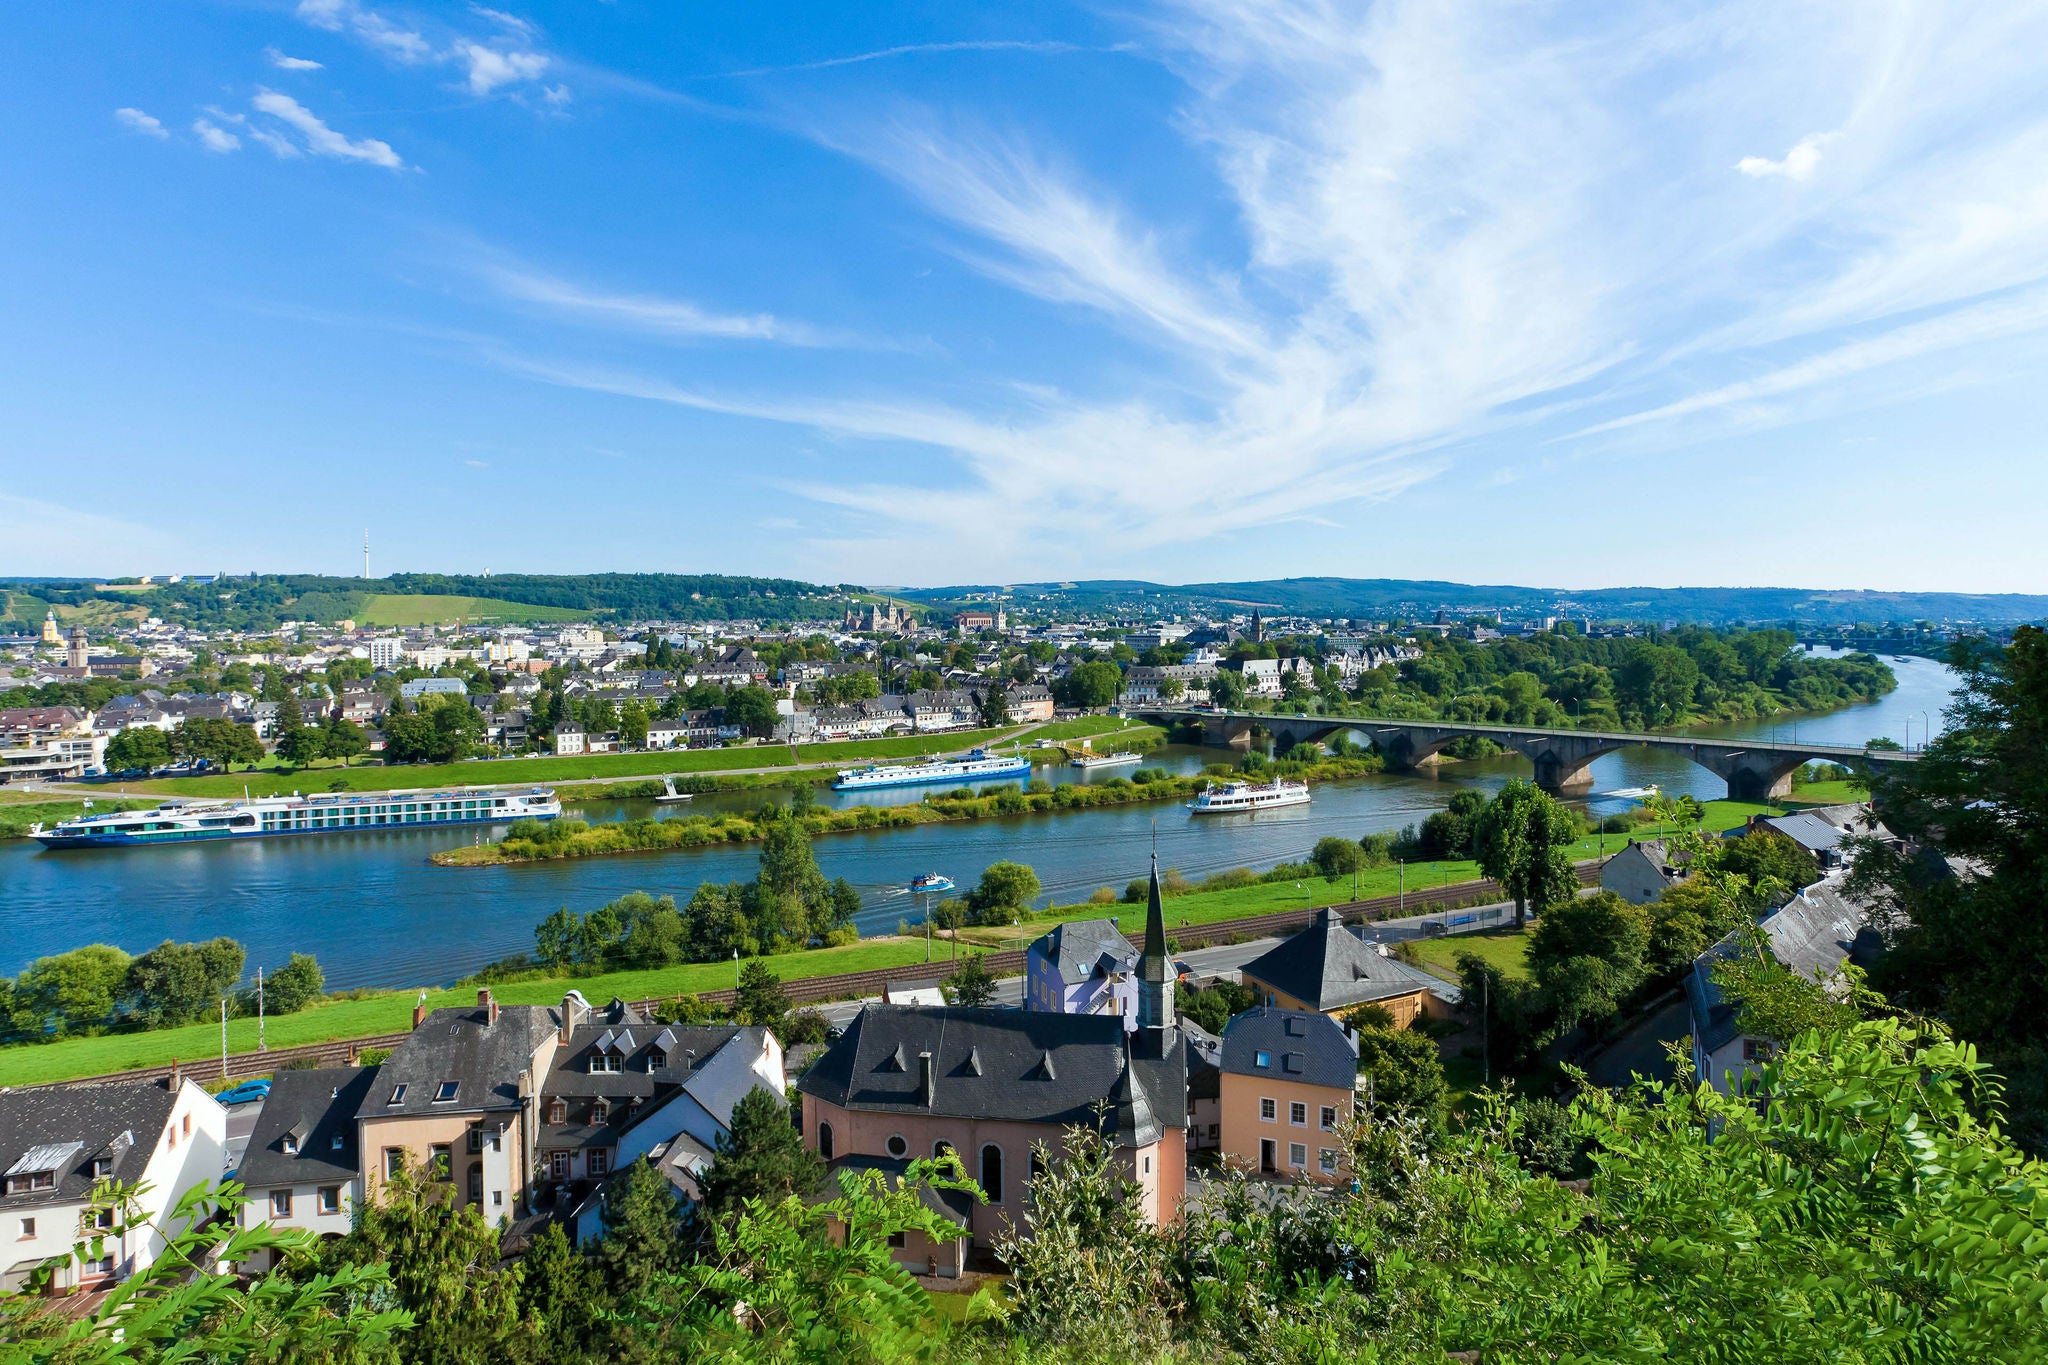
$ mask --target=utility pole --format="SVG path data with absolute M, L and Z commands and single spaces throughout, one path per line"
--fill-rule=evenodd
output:
M 1483 1087 L 1490 1087 L 1490 974 L 1482 974 L 1482 1035 Z
M 1396 860 L 1399 871 L 1399 896 L 1397 917 L 1405 917 L 1405 860 Z
M 221 1046 L 221 1078 L 224 1082 L 228 1076 L 228 1056 L 226 999 L 224 995 L 220 1002 Z
M 263 975 L 262 970 L 259 966 L 258 973 L 259 1037 L 258 1052 L 268 1051 L 265 1039 L 265 1020 Z
M 733 959 L 735 967 L 735 988 L 736 996 L 740 986 L 740 977 L 739 950 L 736 946 L 733 950 Z
M 363 543 L 363 569 L 362 576 L 366 580 L 370 577 L 369 561 L 370 545 L 368 528 L 365 528 Z

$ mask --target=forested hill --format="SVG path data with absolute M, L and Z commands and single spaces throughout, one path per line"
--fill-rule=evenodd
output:
M 2048 618 L 2048 595 L 1927 593 L 1764 587 L 1623 587 L 1577 590 L 1507 585 L 1473 585 L 1441 580 L 1317 578 L 1165 585 L 1139 580 L 1101 580 L 906 590 L 903 596 L 936 604 L 982 600 L 1006 592 L 1020 608 L 1036 601 L 1075 610 L 1168 610 L 1234 608 L 1314 616 L 1427 619 L 1439 609 L 1454 613 L 1505 612 L 1517 615 L 1551 614 L 1605 621 L 1667 621 L 1711 624 L 1762 623 L 1828 626 L 1924 620 L 1955 625 L 1999 626 Z
M 490 575 L 397 574 L 380 580 L 309 575 L 258 575 L 165 584 L 39 580 L 0 581 L 0 632 L 34 630 L 48 605 L 95 608 L 94 614 L 153 615 L 171 622 L 211 629 L 270 629 L 283 620 L 403 625 L 426 619 L 517 620 L 582 616 L 629 620 L 665 619 L 682 621 L 745 618 L 771 623 L 836 615 L 854 589 L 789 579 L 715 575 L 613 573 L 580 575 Z M 434 610 L 446 598 L 446 611 Z

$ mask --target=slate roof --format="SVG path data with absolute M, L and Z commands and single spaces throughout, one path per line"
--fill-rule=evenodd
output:
M 1062 981 L 1070 985 L 1101 975 L 1135 971 L 1138 960 L 1138 950 L 1130 944 L 1112 919 L 1094 919 L 1061 923 L 1030 945 L 1029 952 L 1051 960 Z
M 0 1172 L 22 1174 L 56 1165 L 54 1187 L 6 1196 L 4 1183 L 0 1183 L 0 1210 L 81 1201 L 89 1197 L 94 1184 L 93 1163 L 96 1157 L 111 1158 L 108 1178 L 133 1182 L 139 1178 L 173 1111 L 177 1092 L 158 1080 L 0 1090 Z
M 1233 1016 L 1222 1033 L 1221 1071 L 1229 1074 L 1272 1078 L 1317 1086 L 1347 1089 L 1355 1088 L 1358 1063 L 1357 1054 L 1343 1027 L 1326 1015 L 1311 1011 L 1258 1007 Z M 1263 1054 L 1268 1064 L 1258 1065 Z
M 558 1050 L 541 1088 L 543 1133 L 548 1146 L 614 1147 L 625 1130 L 683 1088 L 723 1123 L 744 1091 L 728 1097 L 711 1088 L 717 1076 L 700 1073 L 712 1056 L 740 1038 L 759 1053 L 766 1030 L 747 1027 L 662 1025 L 616 1002 L 572 1030 L 568 1044 Z M 590 1072 L 590 1059 L 602 1047 L 621 1056 L 621 1072 Z M 546 1123 L 546 1104 L 558 1097 L 566 1101 L 566 1123 Z M 611 1102 L 606 1122 L 592 1123 L 593 1101 L 601 1096 Z M 647 1060 L 658 1049 L 667 1065 L 650 1071 Z
M 365 1120 L 402 1115 L 518 1110 L 518 1076 L 532 1066 L 533 1055 L 546 1037 L 560 1026 L 559 1010 L 550 1006 L 501 1006 L 498 1022 L 487 1026 L 484 1006 L 435 1009 L 381 1066 L 377 1087 L 366 1096 L 357 1116 Z M 459 1083 L 453 1102 L 434 1104 L 438 1086 L 450 1080 Z M 401 1083 L 406 1090 L 397 1104 L 390 1101 Z
M 360 1169 L 355 1117 L 364 1100 L 374 1092 L 379 1067 L 280 1070 L 274 1077 L 235 1177 L 252 1189 L 299 1184 L 341 1183 L 356 1178 Z M 297 1153 L 287 1153 L 284 1140 L 288 1134 L 296 1140 Z
M 1759 924 L 1772 954 L 1785 966 L 1808 980 L 1833 976 L 1848 960 L 1866 961 L 1877 949 L 1876 932 L 1868 927 L 1868 909 L 1844 897 L 1835 883 L 1823 882 L 1808 888 Z M 1739 932 L 1730 934 L 1696 958 L 1685 982 L 1694 1038 L 1705 1052 L 1714 1052 L 1740 1036 L 1735 1003 L 1723 997 L 1711 974 L 1715 965 L 1743 951 L 1748 939 Z
M 1168 1029 L 1159 1059 L 1135 1055 L 1122 1018 L 1007 1009 L 869 1005 L 797 1084 L 801 1092 L 844 1109 L 874 1112 L 894 1111 L 1063 1125 L 1096 1123 L 1095 1105 L 1107 1100 L 1113 1108 L 1109 1118 L 1121 1142 L 1142 1146 L 1157 1139 L 1161 1128 L 1186 1127 L 1187 1057 L 1179 1029 Z M 925 1051 L 933 1054 L 933 1092 L 928 1101 L 923 1091 L 920 1056 Z
M 1391 959 L 1382 956 L 1345 927 L 1335 911 L 1325 908 L 1319 912 L 1313 924 L 1242 967 L 1239 973 L 1324 1010 L 1413 994 L 1426 988 Z

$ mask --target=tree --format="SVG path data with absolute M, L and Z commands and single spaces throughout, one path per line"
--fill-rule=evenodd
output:
M 264 1007 L 268 1013 L 280 1015 L 295 1013 L 309 1006 L 320 998 L 324 984 L 324 974 L 312 954 L 292 953 L 286 965 L 267 977 L 264 984 Z
M 734 1105 L 730 1126 L 719 1140 L 714 1158 L 698 1179 L 704 1213 L 715 1223 L 728 1226 L 750 1200 L 773 1202 L 792 1195 L 802 1197 L 814 1191 L 824 1176 L 824 1162 L 805 1145 L 804 1138 L 791 1120 L 790 1105 L 768 1088 L 757 1085 Z
M 725 722 L 729 725 L 737 726 L 747 734 L 759 738 L 766 738 L 772 734 L 780 719 L 774 696 L 763 687 L 746 686 L 731 690 L 725 697 L 723 705 Z
M 1034 870 L 1027 865 L 1010 861 L 997 861 L 984 870 L 978 886 L 965 897 L 969 909 L 978 924 L 1006 924 L 1015 922 L 1041 892 L 1041 884 Z
M 1317 841 L 1308 860 L 1329 882 L 1361 869 L 1363 863 L 1363 850 L 1355 841 L 1338 836 L 1325 836 Z
M 172 732 L 171 743 L 174 754 L 192 758 L 205 758 L 231 771 L 235 762 L 250 764 L 262 761 L 264 750 L 252 727 L 232 720 L 202 717 L 185 721 Z
M 1475 855 L 1484 874 L 1498 882 L 1516 904 L 1516 929 L 1526 927 L 1526 910 L 1533 904 L 1539 914 L 1576 894 L 1578 882 L 1565 849 L 1577 839 L 1576 826 L 1568 810 L 1532 784 L 1517 779 L 1509 781 L 1477 817 L 1474 832 Z
M 1474 834 L 1479 817 L 1486 807 L 1486 798 L 1477 791 L 1466 790 L 1453 793 L 1447 807 L 1426 817 L 1422 824 L 1419 851 L 1422 857 L 1445 860 L 1462 859 L 1472 855 Z
M 540 1358 L 554 1365 L 603 1359 L 593 1348 L 603 1329 L 604 1287 L 595 1265 L 569 1242 L 561 1222 L 551 1221 L 534 1238 L 521 1264 L 519 1293 L 522 1315 L 534 1325 L 539 1338 Z
M 1383 1119 L 1404 1112 L 1422 1119 L 1432 1131 L 1441 1133 L 1447 1125 L 1448 1089 L 1436 1043 L 1425 1034 L 1388 1027 L 1369 1027 L 1358 1030 L 1358 1096 L 1374 1117 Z
M 680 1205 L 674 1184 L 643 1156 L 612 1174 L 603 1188 L 601 1215 L 604 1233 L 595 1255 L 596 1266 L 610 1295 L 621 1300 L 643 1296 L 687 1257 Z
M 732 1011 L 734 1021 L 742 1025 L 762 1027 L 773 1030 L 779 1028 L 790 1007 L 790 1002 L 779 977 L 760 959 L 746 962 L 741 971 Z
M 172 757 L 170 740 L 164 732 L 152 727 L 140 726 L 123 729 L 108 742 L 104 758 L 106 767 L 114 772 L 132 769 L 150 770 L 168 764 Z
M 983 960 L 984 954 L 972 953 L 954 971 L 948 983 L 952 1002 L 956 1006 L 968 1008 L 982 1008 L 992 1003 L 996 989 L 996 979 Z
M 167 940 L 130 962 L 125 985 L 134 1017 L 147 1028 L 170 1027 L 210 1017 L 241 976 L 246 952 L 236 940 L 224 936 L 202 943 L 180 944 Z
M 1209 696 L 1213 705 L 1226 710 L 1240 709 L 1245 705 L 1246 689 L 1241 671 L 1223 668 L 1211 679 L 1208 686 Z
M 1057 1161 L 1045 1143 L 1033 1144 L 1034 1173 L 1029 1180 L 1024 1205 L 1033 1211 L 1029 1227 L 1011 1223 L 998 1237 L 995 1250 L 1012 1273 L 1009 1289 L 1015 1304 L 1015 1326 L 1030 1337 L 1077 1348 L 1071 1359 L 1104 1359 L 1128 1343 L 1134 1327 L 1157 1332 L 1165 1325 L 1156 1309 L 1167 1273 L 1166 1246 L 1153 1232 L 1139 1185 L 1118 1157 L 1114 1138 L 1087 1126 L 1066 1129 Z M 1131 1359 L 1160 1356 L 1155 1338 L 1152 1350 L 1131 1351 Z
M 151 1237 L 161 1240 L 159 1253 L 80 1315 L 50 1313 L 43 1289 L 52 1277 L 48 1265 L 32 1271 L 23 1293 L 0 1296 L 0 1343 L 7 1343 L 9 1365 L 114 1365 L 118 1362 L 235 1361 L 258 1365 L 298 1365 L 319 1360 L 374 1365 L 397 1361 L 396 1344 L 413 1322 L 411 1313 L 388 1306 L 389 1276 L 382 1265 L 347 1266 L 326 1274 L 306 1270 L 318 1242 L 311 1231 L 276 1229 L 263 1222 L 238 1227 L 247 1199 L 236 1184 L 196 1184 L 154 1221 L 143 1212 L 142 1187 L 106 1184 L 94 1193 L 90 1208 L 108 1220 L 106 1231 L 76 1243 L 62 1261 L 75 1267 Z M 265 1255 L 292 1269 L 247 1283 L 231 1267 Z
M 618 730 L 621 742 L 628 746 L 637 748 L 645 745 L 650 726 L 649 716 L 644 706 L 637 700 L 629 700 L 620 708 Z
M 322 727 L 305 725 L 301 721 L 294 701 L 288 714 L 285 704 L 281 703 L 276 731 L 275 751 L 280 758 L 296 767 L 304 767 L 327 755 L 328 732 Z
M 345 764 L 368 750 L 368 741 L 360 726 L 337 714 L 330 717 L 324 728 L 324 752 L 326 757 L 338 760 Z
M 1010 724 L 1010 713 L 1007 689 L 999 682 L 991 684 L 981 692 L 978 708 L 981 722 L 986 727 L 998 727 Z
M 125 987 L 131 958 L 117 947 L 97 944 L 38 959 L 23 970 L 14 984 L 13 995 L 16 1029 L 32 1037 L 57 1036 L 97 1029 L 110 1024 Z
M 1613 1015 L 1645 978 L 1644 960 L 1652 936 L 1649 912 L 1606 890 L 1589 895 L 1561 900 L 1543 914 L 1529 943 L 1528 960 L 1531 972 L 1544 991 L 1560 1031 L 1582 1023 L 1597 1026 Z
M 1113 703 L 1122 690 L 1123 674 L 1114 662 L 1096 659 L 1077 664 L 1065 679 L 1060 680 L 1055 686 L 1055 694 L 1063 704 L 1084 709 L 1107 707 Z

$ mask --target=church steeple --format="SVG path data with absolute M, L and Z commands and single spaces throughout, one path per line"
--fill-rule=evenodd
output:
M 1144 946 L 1139 965 L 1138 1026 L 1140 1032 L 1170 1029 L 1176 1025 L 1173 969 L 1167 953 L 1162 900 L 1155 850 L 1152 856 Z

